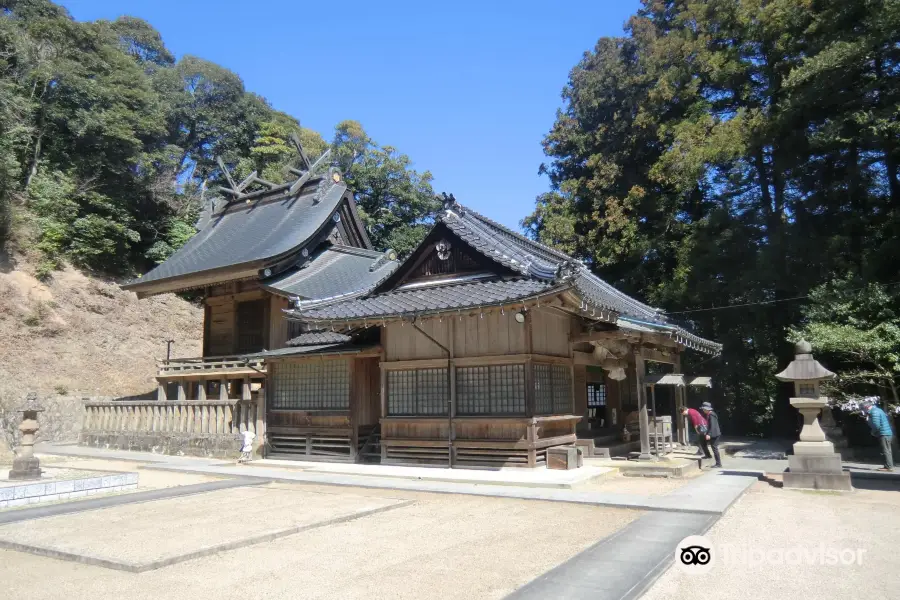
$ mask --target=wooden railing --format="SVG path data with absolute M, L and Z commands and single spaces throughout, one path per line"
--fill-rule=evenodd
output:
M 257 406 L 252 400 L 221 400 L 143 401 L 108 401 L 86 402 L 81 435 L 91 434 L 130 433 L 151 435 L 156 434 L 183 434 L 187 436 L 207 436 L 216 435 L 235 436 L 245 431 L 257 432 Z
M 262 359 L 237 356 L 214 356 L 212 357 L 176 358 L 158 361 L 158 377 L 199 376 L 209 375 L 213 376 L 222 371 L 259 373 L 264 374 L 266 370 Z

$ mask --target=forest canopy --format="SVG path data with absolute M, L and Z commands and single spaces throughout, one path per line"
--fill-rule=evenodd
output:
M 254 170 L 270 181 L 280 181 L 298 156 L 290 137 L 297 136 L 313 160 L 332 145 L 351 186 L 358 194 L 374 244 L 407 252 L 419 241 L 437 206 L 429 172 L 416 173 L 409 157 L 373 141 L 358 122 L 346 121 L 337 126 L 333 142 L 302 126 L 296 117 L 274 109 L 264 98 L 246 89 L 240 76 L 215 63 L 188 54 L 176 60 L 155 28 L 140 19 L 125 16 L 113 21 L 76 22 L 65 9 L 46 0 L 0 1 L 0 243 L 34 254 L 38 276 L 47 277 L 65 261 L 102 274 L 125 276 L 141 273 L 167 258 L 196 232 L 194 226 L 204 200 L 223 179 L 217 156 L 240 177 Z
M 671 318 L 689 321 L 697 333 L 725 344 L 721 359 L 692 368 L 716 374 L 719 400 L 730 425 L 740 431 L 765 431 L 773 419 L 792 428 L 794 420 L 783 389 L 778 403 L 773 373 L 793 354 L 787 337 L 817 334 L 822 360 L 845 361 L 848 353 L 834 353 L 839 334 L 850 344 L 884 347 L 897 325 L 900 237 L 900 2 L 893 0 L 645 0 L 620 37 L 602 38 L 571 72 L 555 124 L 543 142 L 548 161 L 542 168 L 553 184 L 522 224 L 531 236 L 580 256 L 611 283 L 668 310 Z M 894 361 L 869 362 L 847 379 L 847 393 L 892 389 L 900 373 L 894 347 Z M 848 295 L 877 293 L 882 308 L 877 311 L 868 303 L 847 303 Z M 826 332 L 816 325 L 833 313 L 850 329 Z M 831 281 L 840 281 L 843 294 L 828 293 Z M 873 316 L 894 321 L 882 328 Z M 855 321 L 860 335 L 849 335 Z

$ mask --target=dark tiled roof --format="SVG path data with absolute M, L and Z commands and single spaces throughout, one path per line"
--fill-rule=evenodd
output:
M 581 294 L 593 304 L 601 308 L 655 322 L 664 322 L 658 311 L 618 290 L 595 275 L 584 265 L 560 252 L 520 235 L 489 219 L 469 209 L 457 206 L 447 210 L 440 220 L 479 252 L 501 264 L 528 276 L 554 280 L 568 276 Z
M 399 289 L 365 297 L 336 301 L 300 303 L 292 316 L 310 321 L 344 320 L 449 311 L 461 308 L 495 305 L 516 300 L 534 297 L 562 289 L 573 289 L 591 311 L 601 310 L 599 318 L 613 322 L 620 317 L 630 318 L 676 338 L 682 343 L 710 353 L 719 353 L 721 345 L 696 336 L 683 327 L 668 321 L 660 311 L 625 294 L 593 274 L 587 266 L 562 253 L 512 231 L 485 217 L 455 203 L 448 205 L 439 219 L 456 235 L 477 251 L 495 262 L 520 274 L 522 279 L 456 284 L 414 289 Z
M 377 318 L 391 315 L 436 312 L 452 309 L 494 305 L 539 296 L 554 287 L 554 283 L 532 279 L 514 279 L 448 284 L 402 290 L 397 290 L 360 299 L 355 299 L 327 304 L 318 303 L 315 307 L 307 309 L 301 308 L 303 320 L 324 321 L 331 319 Z
M 309 181 L 296 195 L 275 194 L 250 203 L 233 202 L 225 209 L 209 218 L 208 223 L 181 248 L 167 260 L 141 277 L 130 282 L 124 287 L 131 288 L 152 282 L 192 275 L 220 268 L 252 264 L 281 256 L 299 248 L 323 226 L 337 208 L 346 188 L 343 183 L 335 184 L 328 177 Z
M 262 282 L 263 285 L 283 294 L 304 299 L 324 299 L 356 293 L 360 295 L 366 293 L 395 270 L 398 264 L 395 260 L 385 260 L 385 253 L 346 246 L 331 246 L 320 253 L 302 267 Z
M 287 341 L 286 345 L 294 347 L 323 345 L 327 344 L 346 343 L 351 342 L 351 337 L 347 335 L 327 330 L 319 331 L 307 332 L 300 335 Z
M 370 348 L 372 346 L 358 346 L 346 343 L 334 343 L 329 344 L 295 347 L 288 347 L 265 351 L 249 355 L 245 355 L 249 358 L 276 358 L 302 355 L 321 354 L 354 354 Z

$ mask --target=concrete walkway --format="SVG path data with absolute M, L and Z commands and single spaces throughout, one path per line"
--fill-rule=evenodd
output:
M 392 465 L 302 461 L 283 459 L 260 459 L 246 464 L 250 467 L 266 467 L 301 470 L 310 473 L 319 473 L 448 482 L 522 486 L 529 487 L 570 489 L 574 486 L 604 475 L 615 472 L 613 468 L 606 466 L 585 465 L 581 468 L 571 470 L 531 469 L 514 467 L 490 469 L 453 469 L 436 467 L 396 466 Z M 221 462 L 216 464 L 231 466 L 234 462 Z
M 228 477 L 258 478 L 263 480 L 450 494 L 461 494 L 490 497 L 563 502 L 642 510 L 712 514 L 719 515 L 758 478 L 740 474 L 731 475 L 715 472 L 706 473 L 677 491 L 661 496 L 647 496 L 617 493 L 490 484 L 332 473 L 258 466 L 239 465 L 211 459 L 181 457 L 144 453 L 134 453 L 66 445 L 41 444 L 37 449 L 41 453 L 121 460 L 123 454 L 131 456 L 130 460 L 145 460 L 154 464 L 145 468 Z
M 694 513 L 669 514 L 657 512 L 646 514 L 619 531 L 537 578 L 506 598 L 517 600 L 541 600 L 549 598 L 556 600 L 630 600 L 638 598 L 671 566 L 678 542 L 690 535 L 701 535 L 717 520 L 719 516 Z

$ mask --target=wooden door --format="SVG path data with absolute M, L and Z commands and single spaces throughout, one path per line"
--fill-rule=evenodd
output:
M 267 300 L 261 300 L 247 301 L 238 303 L 236 307 L 236 352 L 240 354 L 259 351 L 265 349 L 267 334 Z

